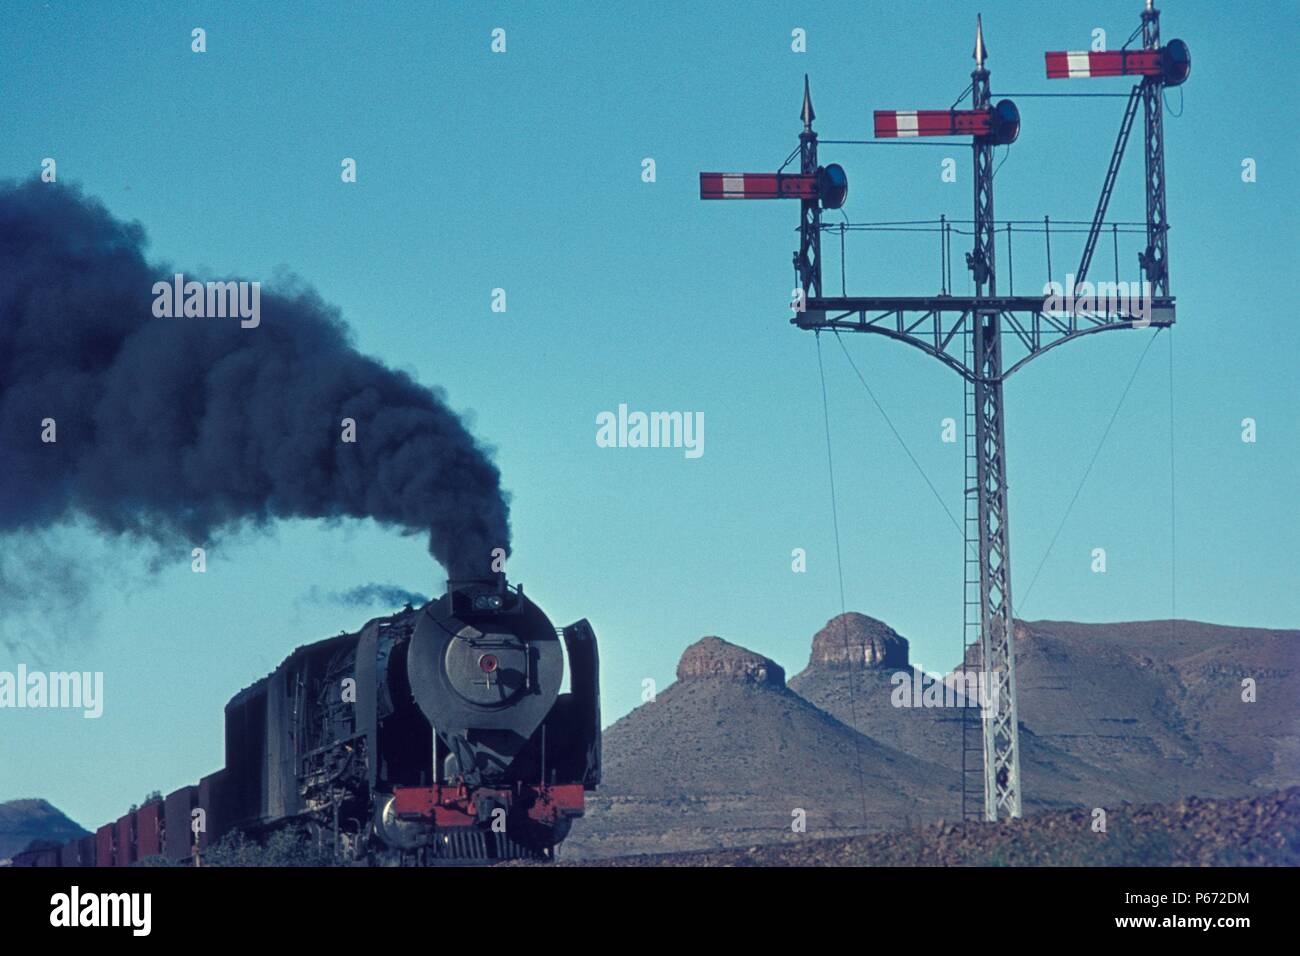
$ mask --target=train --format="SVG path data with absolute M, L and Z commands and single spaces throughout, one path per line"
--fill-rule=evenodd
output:
M 596 635 L 586 618 L 558 629 L 521 587 L 497 578 L 449 583 L 447 594 L 422 606 L 371 620 L 355 633 L 345 633 L 297 648 L 272 673 L 236 694 L 225 707 L 225 766 L 197 782 L 140 806 L 83 838 L 58 846 L 34 847 L 15 856 L 14 866 L 126 866 L 146 860 L 202 863 L 203 853 L 233 831 L 260 842 L 288 826 L 305 833 L 339 862 L 384 866 L 512 859 L 553 859 L 601 776 L 599 661 Z

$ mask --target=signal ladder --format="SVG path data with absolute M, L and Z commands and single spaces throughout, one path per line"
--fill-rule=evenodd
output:
M 964 581 L 963 588 L 963 638 L 962 675 L 983 673 L 980 634 L 981 614 L 977 458 L 974 383 L 964 378 L 964 440 L 965 462 L 963 544 Z M 985 757 L 981 708 L 978 694 L 973 701 L 964 689 L 970 685 L 962 683 L 964 706 L 959 710 L 962 733 L 962 765 L 961 786 L 962 820 L 981 821 L 985 814 Z M 972 367 L 973 331 L 964 336 L 967 367 Z

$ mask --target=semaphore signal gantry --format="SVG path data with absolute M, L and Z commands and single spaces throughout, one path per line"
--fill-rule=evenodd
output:
M 949 281 L 939 296 L 824 295 L 822 280 L 821 238 L 824 227 L 821 212 L 843 207 L 848 195 L 848 179 L 839 164 L 820 165 L 809 84 L 805 76 L 798 173 L 700 173 L 701 199 L 791 199 L 800 201 L 799 247 L 793 257 L 796 282 L 791 323 L 803 330 L 870 333 L 904 342 L 944 362 L 964 377 L 967 393 L 967 552 L 978 565 L 978 602 L 978 625 L 968 621 L 966 635 L 977 629 L 978 669 L 986 692 L 979 708 L 979 766 L 963 770 L 963 814 L 993 821 L 1022 814 L 1009 549 L 1003 381 L 1030 360 L 1060 344 L 1104 330 L 1173 326 L 1176 303 L 1169 289 L 1163 126 L 1164 88 L 1181 85 L 1190 74 L 1190 54 L 1181 40 L 1160 44 L 1159 11 L 1147 0 L 1139 27 L 1120 51 L 1046 53 L 1047 79 L 1136 77 L 1079 263 L 1067 293 L 1082 292 L 1105 221 L 1110 199 L 1138 106 L 1143 106 L 1146 186 L 1145 248 L 1138 255 L 1145 301 L 1140 313 L 1129 305 L 1061 309 L 1052 296 L 1001 295 L 997 287 L 993 148 L 1016 141 L 1021 127 L 1019 110 L 1010 98 L 993 103 L 981 17 L 977 23 L 969 109 L 875 111 L 873 128 L 877 139 L 941 136 L 969 136 L 974 166 L 973 246 L 965 257 L 975 293 L 966 297 L 949 294 Z M 1127 49 L 1140 34 L 1141 49 Z M 1008 255 L 1012 234 L 1007 222 Z

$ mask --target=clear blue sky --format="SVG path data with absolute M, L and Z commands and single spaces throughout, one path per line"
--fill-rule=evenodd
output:
M 1127 90 L 1125 80 L 1047 84 L 1043 51 L 1086 48 L 1094 26 L 1117 48 L 1138 22 L 1139 0 L 1051 5 L 986 1 L 981 4 L 830 3 L 484 4 L 11 3 L 0 39 L 0 175 L 31 176 L 45 156 L 119 216 L 144 223 L 158 259 L 258 280 L 289 268 L 340 307 L 363 350 L 443 388 L 495 454 L 512 497 L 515 552 L 510 571 L 560 624 L 587 615 L 601 639 L 606 719 L 638 704 L 643 677 L 667 685 L 684 646 L 714 633 L 801 669 L 814 631 L 839 610 L 815 339 L 787 325 L 796 206 L 698 201 L 699 170 L 774 170 L 796 144 L 802 77 L 808 72 L 823 139 L 869 138 L 873 108 L 946 108 L 968 83 L 976 9 L 983 12 L 994 90 Z M 1177 616 L 1238 625 L 1297 627 L 1297 319 L 1280 299 L 1294 286 L 1297 122 L 1289 69 L 1299 19 L 1296 4 L 1169 2 L 1163 34 L 1189 42 L 1194 68 L 1167 121 L 1171 275 L 1180 321 L 1155 342 L 1032 593 L 1025 594 L 1151 331 L 1109 333 L 1072 344 L 1033 363 L 1007 385 L 1014 593 L 1023 616 L 1091 621 L 1146 619 Z M 430 592 L 441 578 L 420 541 L 363 524 L 293 525 L 218 549 L 203 576 L 179 553 L 154 576 L 127 549 L 74 531 L 53 542 L 82 553 L 92 589 L 84 612 L 37 622 L 0 616 L 4 636 L 37 641 L 44 667 L 105 671 L 107 711 L 97 722 L 62 712 L 0 712 L 0 799 L 40 794 L 92 828 L 155 788 L 169 792 L 222 764 L 222 705 L 300 644 L 361 625 L 367 612 L 313 604 L 302 596 L 380 580 Z M 952 665 L 960 650 L 961 542 L 830 339 L 825 342 L 848 607 L 882 618 L 911 640 L 914 658 L 932 670 Z M 1024 131 L 997 174 L 999 217 L 1090 218 L 1122 110 L 1122 99 L 1020 99 Z M 961 415 L 961 381 L 936 361 L 882 338 L 860 337 L 848 345 L 903 437 L 954 512 L 960 508 L 961 448 L 940 443 L 940 420 Z M 940 182 L 941 149 L 823 146 L 822 161 L 845 165 L 854 221 L 970 216 L 970 150 L 956 147 L 958 183 Z M 935 293 L 933 237 L 895 236 L 849 247 L 851 293 Z M 618 407 L 705 412 L 705 453 L 597 448 L 595 416 Z M 1120 219 L 1142 218 L 1140 125 L 1112 208 Z M 1016 258 L 1017 292 L 1044 269 L 1028 242 Z M 341 158 L 357 159 L 359 183 L 340 182 Z M 1092 548 L 1107 548 L 1108 573 L 1090 573 Z M 207 29 L 207 54 L 189 52 L 194 26 Z M 489 311 L 492 288 L 507 289 L 508 313 Z M 507 30 L 507 54 L 489 52 L 492 28 Z M 790 572 L 794 547 L 808 549 L 808 573 Z M 1242 418 L 1258 420 L 1258 443 L 1240 441 Z M 1171 520 L 1176 514 L 1177 582 L 1171 593 Z M 1122 250 L 1124 278 L 1136 278 L 1135 245 Z M 793 28 L 807 29 L 808 53 L 790 51 Z M 641 182 L 642 158 L 655 158 L 658 182 Z M 1176 508 L 1169 498 L 1170 447 L 1177 463 Z M 1241 182 L 1244 157 L 1257 161 L 1258 182 Z M 1053 253 L 1077 261 L 1078 236 Z M 1171 341 L 1175 419 L 1169 416 Z

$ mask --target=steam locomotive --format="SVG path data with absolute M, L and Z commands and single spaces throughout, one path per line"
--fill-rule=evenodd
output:
M 597 641 L 586 619 L 558 630 L 522 589 L 498 580 L 453 582 L 443 598 L 369 622 L 356 634 L 343 634 L 296 649 L 274 672 L 238 693 L 225 708 L 225 767 L 65 846 L 19 854 L 16 865 L 123 866 L 153 855 L 188 861 L 234 830 L 258 839 L 289 825 L 305 829 L 341 859 L 379 865 L 427 865 L 438 861 L 551 857 L 584 809 L 585 793 L 599 784 L 601 762 Z M 561 693 L 567 663 L 568 691 Z

